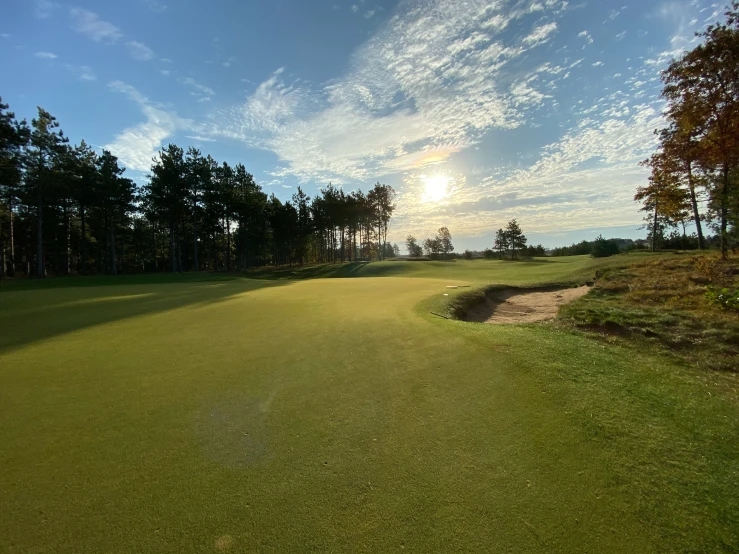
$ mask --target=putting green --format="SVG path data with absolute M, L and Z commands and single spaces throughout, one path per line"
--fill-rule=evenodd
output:
M 739 450 L 736 445 L 737 403 L 710 390 L 687 370 L 628 348 L 609 346 L 549 324 L 493 327 L 433 318 L 428 307 L 442 300 L 450 276 L 442 278 L 397 277 L 279 281 L 231 280 L 0 292 L 0 479 L 2 552 L 308 552 L 312 551 L 579 552 L 715 551 L 739 546 L 735 491 Z M 495 274 L 495 265 L 466 282 L 527 282 L 565 278 L 588 263 L 581 260 L 541 276 L 537 264 Z

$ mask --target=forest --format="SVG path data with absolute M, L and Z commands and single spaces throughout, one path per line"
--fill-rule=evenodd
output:
M 97 152 L 84 141 L 72 146 L 53 115 L 41 108 L 30 124 L 18 118 L 0 100 L 0 277 L 152 272 L 215 271 L 247 270 L 255 266 L 380 259 L 395 253 L 386 238 L 394 208 L 394 189 L 378 182 L 365 194 L 360 189 L 348 193 L 330 183 L 311 199 L 299 186 L 291 201 L 281 202 L 274 194 L 268 195 L 242 164 L 220 163 L 191 146 L 186 150 L 172 143 L 161 150 L 153 161 L 147 183 L 140 187 L 124 176 L 125 169 L 110 151 Z

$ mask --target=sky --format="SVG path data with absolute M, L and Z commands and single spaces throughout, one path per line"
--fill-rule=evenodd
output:
M 347 191 L 370 188 L 377 181 L 393 186 L 398 196 L 388 239 L 402 244 L 409 232 L 421 240 L 448 226 L 457 250 L 490 248 L 496 230 L 515 217 L 531 242 L 553 247 L 597 236 L 643 238 L 642 215 L 633 199 L 635 188 L 646 181 L 647 172 L 637 164 L 656 148 L 654 130 L 663 125 L 659 75 L 672 57 L 696 44 L 695 32 L 720 19 L 726 4 L 703 1 L 423 0 L 169 0 L 90 1 L 10 0 L 0 24 L 0 95 L 18 117 L 32 118 L 38 105 L 53 113 L 73 143 L 81 140 L 117 155 L 137 184 L 144 183 L 156 151 L 170 143 L 196 147 L 220 161 L 244 164 L 267 193 L 287 201 L 299 186 L 311 196 L 330 181 Z

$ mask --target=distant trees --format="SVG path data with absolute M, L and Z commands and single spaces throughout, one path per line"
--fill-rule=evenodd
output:
M 660 143 L 658 151 L 643 164 L 651 168 L 651 176 L 648 185 L 639 188 L 635 197 L 649 214 L 647 223 L 652 239 L 652 249 L 656 249 L 658 239 L 665 229 L 692 220 L 696 227 L 700 249 L 705 247 L 702 225 L 704 219 L 717 227 L 720 235 L 722 256 L 727 257 L 732 223 L 737 217 L 739 179 L 737 175 L 739 167 L 739 44 L 739 2 L 734 1 L 726 13 L 726 22 L 712 25 L 699 35 L 703 42 L 671 63 L 661 76 L 664 86 L 662 95 L 667 101 L 667 127 L 659 131 Z M 708 197 L 708 210 L 703 214 L 698 213 L 699 186 Z
M 55 118 L 40 107 L 30 126 L 17 120 L 7 104 L 0 103 L 0 276 L 84 273 L 108 273 L 154 271 L 244 270 L 259 265 L 382 259 L 399 254 L 397 246 L 386 242 L 394 208 L 395 190 L 379 182 L 366 194 L 359 190 L 348 193 L 330 183 L 311 199 L 300 188 L 286 203 L 264 192 L 243 164 L 219 163 L 194 148 L 185 149 L 170 143 L 153 158 L 149 181 L 140 186 L 124 176 L 125 170 L 110 151 L 95 152 L 84 142 L 71 146 Z
M 406 239 L 405 243 L 408 256 L 413 257 L 419 257 L 423 255 L 423 248 L 417 243 L 417 239 L 413 236 L 409 234 Z
M 527 240 L 516 220 L 517 219 L 511 219 L 504 229 L 500 229 L 496 232 L 494 244 L 494 249 L 497 250 L 501 258 L 507 255 L 511 259 L 515 259 L 518 252 L 522 251 L 526 246 Z
M 447 227 L 441 227 L 437 232 L 436 236 L 425 239 L 422 246 L 423 252 L 432 259 L 449 258 L 452 256 L 454 249 L 451 234 Z M 407 238 L 406 245 L 408 249 L 408 240 Z M 412 238 L 413 238 L 410 234 L 408 238 Z
M 442 227 L 437 231 L 436 241 L 439 245 L 439 248 L 442 255 L 447 256 L 451 255 L 453 253 L 454 249 L 452 242 L 452 238 L 450 233 L 447 227 Z

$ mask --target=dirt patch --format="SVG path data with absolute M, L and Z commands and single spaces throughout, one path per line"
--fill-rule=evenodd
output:
M 560 307 L 585 295 L 590 289 L 589 285 L 575 288 L 555 289 L 522 289 L 510 288 L 493 291 L 486 296 L 485 300 L 469 309 L 463 318 L 465 321 L 492 324 L 510 324 L 535 322 L 555 318 Z

